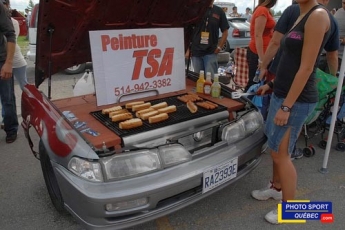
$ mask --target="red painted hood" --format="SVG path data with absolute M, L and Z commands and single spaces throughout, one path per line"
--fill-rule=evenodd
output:
M 140 28 L 154 28 L 183 27 L 185 30 L 185 48 L 187 48 L 190 41 L 193 30 L 193 26 L 201 19 L 212 0 L 84 0 L 80 1 L 60 0 L 40 0 L 38 14 L 37 37 L 36 64 L 35 83 L 37 87 L 50 75 L 58 72 L 74 65 L 91 61 L 91 55 L 89 37 L 89 30 L 96 30 L 131 29 Z

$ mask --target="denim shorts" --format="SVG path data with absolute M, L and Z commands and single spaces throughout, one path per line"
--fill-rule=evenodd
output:
M 270 103 L 269 110 L 266 122 L 265 129 L 265 133 L 268 139 L 268 145 L 273 151 L 277 152 L 283 137 L 286 132 L 289 128 L 291 129 L 290 133 L 289 146 L 288 152 L 291 154 L 292 153 L 300 132 L 308 116 L 312 113 L 315 108 L 317 103 L 306 103 L 296 102 L 291 109 L 289 118 L 287 124 L 283 126 L 279 126 L 274 124 L 274 119 L 277 112 L 280 108 L 285 98 L 279 98 L 273 94 Z

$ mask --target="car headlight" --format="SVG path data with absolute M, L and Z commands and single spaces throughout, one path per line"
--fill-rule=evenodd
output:
M 160 170 L 162 166 L 161 165 L 157 149 L 151 150 L 142 150 L 133 152 L 117 154 L 113 156 L 107 158 L 101 159 L 104 166 L 107 178 L 111 180 L 114 179 L 119 179 L 136 176 L 144 174 L 155 171 Z
M 254 111 L 249 113 L 248 113 L 242 117 L 242 118 L 244 122 L 245 133 L 250 134 L 254 132 L 263 125 L 263 119 L 261 113 L 257 112 L 258 111 Z
M 191 154 L 182 146 L 178 144 L 171 144 L 173 145 L 162 146 L 158 148 L 161 158 L 165 167 L 169 167 L 175 165 L 180 164 L 184 162 L 190 161 L 192 158 Z
M 102 173 L 101 166 L 98 162 L 91 162 L 80 158 L 74 157 L 69 161 L 68 168 L 69 170 L 75 174 L 87 180 L 95 182 L 101 182 L 103 181 L 103 177 Z
M 245 136 L 244 123 L 242 119 L 241 119 L 236 122 L 230 124 L 225 127 L 224 128 L 222 132 L 222 140 L 225 140 L 229 144 L 236 142 L 239 140 L 243 139 Z
M 228 144 L 234 143 L 238 141 L 243 139 L 251 134 L 261 127 L 263 124 L 263 120 L 262 115 L 258 112 L 256 110 L 245 115 L 239 119 L 239 120 L 228 125 L 223 128 L 221 137 L 223 141 L 227 141 Z

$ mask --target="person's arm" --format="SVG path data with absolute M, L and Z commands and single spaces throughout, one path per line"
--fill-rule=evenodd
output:
M 260 16 L 255 19 L 255 21 L 254 36 L 256 48 L 259 59 L 259 60 L 263 59 L 264 54 L 263 43 L 263 34 L 267 19 L 265 16 Z
M 323 9 L 316 9 L 309 17 L 305 25 L 304 39 L 302 51 L 301 62 L 299 69 L 296 74 L 294 80 L 288 93 L 283 103 L 284 106 L 291 108 L 301 93 L 305 86 L 307 81 L 313 70 L 317 57 L 319 53 L 319 49 L 314 47 L 321 47 L 323 41 L 324 35 L 330 26 L 330 21 L 327 12 Z
M 218 53 L 222 50 L 218 48 L 220 48 L 223 47 L 227 39 L 228 35 L 228 29 L 227 29 L 222 32 L 222 36 L 219 43 L 218 44 L 217 48 L 215 52 L 216 53 Z
M 1 4 L 0 9 L 0 29 L 5 37 L 6 37 L 7 42 L 6 51 L 7 54 L 5 62 L 2 67 L 0 74 L 1 78 L 4 79 L 8 79 L 12 77 L 12 67 L 14 52 L 15 52 L 16 38 L 12 22 L 10 18 L 9 16 L 8 18 L 8 12 L 6 8 Z
M 262 68 L 267 68 L 268 65 L 272 60 L 276 54 L 280 46 L 281 39 L 283 38 L 284 34 L 281 33 L 277 31 L 274 31 L 272 38 L 270 41 L 270 42 L 262 60 L 261 59 L 262 63 L 260 63 Z
M 338 68 L 338 51 L 336 50 L 337 51 L 328 52 L 326 53 L 326 57 L 329 69 L 331 75 L 336 76 Z

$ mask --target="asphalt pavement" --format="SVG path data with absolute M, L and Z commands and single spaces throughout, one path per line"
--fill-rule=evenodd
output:
M 251 198 L 250 194 L 252 190 L 266 186 L 271 174 L 272 164 L 269 154 L 264 154 L 260 165 L 251 173 L 234 184 L 198 202 L 172 214 L 130 229 L 157 230 L 165 229 L 170 230 L 180 229 L 185 230 L 218 229 L 301 229 L 305 230 L 326 229 L 344 229 L 345 223 L 345 152 L 335 151 L 336 140 L 333 140 L 327 168 L 329 172 L 323 175 L 318 171 L 322 166 L 325 152 L 317 146 L 321 136 L 316 136 L 308 142 L 314 145 L 316 150 L 315 156 L 308 158 L 304 157 L 294 161 L 298 176 L 298 184 L 297 199 L 307 199 L 313 201 L 333 201 L 334 224 L 323 224 L 318 221 L 309 221 L 305 224 L 294 224 L 272 225 L 266 222 L 263 218 L 265 214 L 276 206 L 277 202 L 273 200 L 265 201 L 257 201 Z M 83 229 L 70 215 L 62 216 L 57 213 L 50 201 L 44 182 L 40 167 L 40 162 L 32 155 L 22 129 L 20 127 L 17 141 L 12 144 L 5 144 L 5 133 L 0 131 L 0 220 L 0 230 L 76 230 Z M 82 74 L 71 76 L 60 73 L 52 76 L 52 98 L 55 99 L 72 95 L 72 85 Z M 33 64 L 29 62 L 28 73 L 29 83 L 35 82 L 33 77 L 34 71 Z M 16 89 L 18 111 L 20 115 L 20 90 L 17 84 Z M 32 130 L 33 141 L 37 150 L 38 138 Z M 43 92 L 47 93 L 47 80 L 40 88 Z M 298 147 L 304 147 L 304 139 L 302 135 L 298 143 Z

